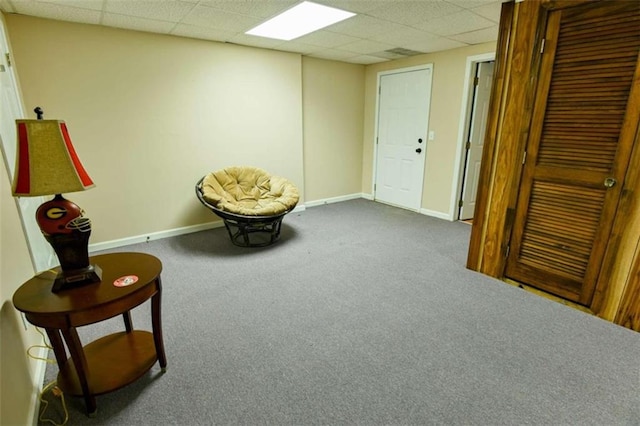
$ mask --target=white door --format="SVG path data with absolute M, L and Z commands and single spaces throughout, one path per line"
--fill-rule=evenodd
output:
M 489 108 L 489 103 L 493 78 L 494 62 L 482 62 L 477 64 L 476 79 L 471 117 L 471 121 L 469 129 L 467 145 L 464 179 L 462 194 L 462 205 L 460 209 L 460 220 L 465 220 L 473 218 L 476 201 L 477 190 L 484 142 L 485 132 Z
M 9 180 L 12 181 L 15 168 L 16 148 L 16 129 L 15 120 L 23 117 L 22 109 L 14 73 L 10 63 L 9 51 L 5 31 L 4 22 L 0 19 L 0 146 L 9 176 Z M 48 269 L 57 264 L 55 253 L 50 245 L 44 238 L 36 222 L 35 213 L 40 204 L 46 200 L 42 197 L 22 197 L 17 199 L 18 208 L 30 252 L 32 263 L 36 272 Z
M 377 138 L 376 173 L 374 192 L 376 200 L 401 207 L 418 211 L 421 206 L 424 176 L 432 76 L 432 67 L 421 69 L 384 75 L 380 77 Z

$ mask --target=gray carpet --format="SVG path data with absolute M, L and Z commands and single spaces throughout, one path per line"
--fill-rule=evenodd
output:
M 314 207 L 285 217 L 281 240 L 274 246 L 255 250 L 232 246 L 224 228 L 134 245 L 111 251 L 142 251 L 158 256 L 163 262 L 163 327 L 169 370 L 162 375 L 157 364 L 140 380 L 116 392 L 99 396 L 97 418 L 87 418 L 81 398 L 67 398 L 71 425 L 211 425 L 215 424 L 274 425 L 572 425 L 640 425 L 640 334 L 465 269 L 470 225 L 449 222 L 365 200 L 356 200 Z M 122 330 L 121 317 L 79 329 L 84 344 L 109 332 Z M 134 309 L 134 328 L 150 329 L 149 303 Z M 46 417 L 61 420 L 60 400 L 52 400 Z M 55 378 L 56 364 L 47 370 L 47 380 Z

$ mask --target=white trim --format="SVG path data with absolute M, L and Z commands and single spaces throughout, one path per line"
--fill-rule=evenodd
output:
M 214 222 L 177 228 L 146 234 L 108 241 L 100 243 L 90 244 L 88 248 L 90 253 L 129 245 L 181 235 L 223 227 L 224 223 L 220 220 Z M 291 212 L 300 212 L 305 210 L 305 205 L 299 205 Z
M 178 228 L 141 235 L 103 242 L 89 245 L 89 251 L 90 253 L 119 247 L 134 244 L 186 234 L 212 229 L 224 226 L 223 221 L 218 221 L 202 224 Z
M 369 193 L 363 193 L 362 192 L 361 197 L 367 200 L 374 201 L 374 195 L 373 193 L 367 194 Z
M 382 76 L 422 70 L 430 70 L 429 83 L 429 101 L 427 119 L 427 133 L 425 136 L 425 154 L 423 158 L 425 165 L 422 178 L 421 187 L 421 195 L 424 191 L 426 168 L 426 159 L 428 152 L 428 136 L 430 128 L 430 124 L 431 104 L 433 95 L 432 91 L 433 87 L 434 71 L 434 63 L 428 63 L 415 66 L 377 72 L 375 116 L 374 125 L 373 152 L 372 179 L 371 183 L 372 195 L 372 200 L 376 201 L 375 196 L 375 186 L 377 171 L 377 146 L 379 115 L 379 109 L 381 78 Z M 422 204 L 422 194 L 421 196 L 420 207 Z
M 466 133 L 468 117 L 470 113 L 470 97 L 471 99 L 473 65 L 479 62 L 483 62 L 495 60 L 495 52 L 466 57 L 466 64 L 463 94 L 461 104 L 458 134 L 456 149 L 456 160 L 454 164 L 454 169 L 450 201 L 450 205 L 448 215 L 448 219 L 454 222 L 458 217 L 458 202 L 462 187 L 462 174 L 464 170 L 464 151 L 463 147 L 465 144 L 464 138 Z
M 47 363 L 39 360 L 36 364 L 36 366 L 33 377 L 33 392 L 28 410 L 28 418 L 32 418 L 32 426 L 36 426 L 39 424 L 40 402 L 40 395 L 44 386 L 44 382 Z M 48 358 L 48 349 L 44 348 L 38 348 L 38 352 L 35 356 L 39 358 L 46 359 Z
M 427 209 L 420 209 L 419 213 L 423 214 L 424 215 L 446 220 L 449 221 L 454 221 L 454 220 L 449 214 L 437 211 L 435 211 Z
M 373 147 L 372 148 L 373 155 L 372 156 L 373 165 L 372 163 L 371 190 L 372 198 L 375 202 L 375 186 L 377 171 L 377 141 L 378 137 L 379 117 L 380 88 L 380 86 L 382 73 L 380 72 L 377 74 L 376 93 L 374 125 L 374 133 L 372 143 Z
M 307 202 L 304 204 L 308 207 L 313 207 L 317 206 L 345 201 L 362 198 L 364 198 L 364 194 L 360 193 L 351 194 L 342 196 L 334 197 Z

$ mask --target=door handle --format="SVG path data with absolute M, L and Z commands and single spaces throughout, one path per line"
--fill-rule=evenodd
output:
M 604 186 L 607 188 L 611 188 L 616 185 L 617 181 L 615 178 L 609 177 L 604 180 Z
M 417 153 L 421 153 L 422 151 L 422 149 L 421 148 L 417 148 L 416 151 Z

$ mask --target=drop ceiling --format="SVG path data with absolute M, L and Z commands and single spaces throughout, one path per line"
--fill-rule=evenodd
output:
M 299 0 L 0 0 L 0 10 L 8 14 L 13 13 L 57 20 L 75 22 L 222 42 L 299 53 L 303 55 L 352 63 L 369 64 L 401 58 L 420 53 L 427 53 L 496 41 L 502 0 L 312 0 L 318 3 L 358 13 L 353 17 L 292 41 L 275 40 L 243 34 L 248 30 L 300 2 Z

